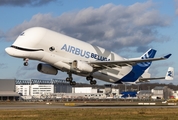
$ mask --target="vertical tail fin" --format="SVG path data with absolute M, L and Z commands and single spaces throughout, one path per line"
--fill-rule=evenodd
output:
M 156 50 L 150 48 L 147 52 L 146 52 L 140 57 L 141 59 L 154 58 L 155 54 L 156 54 Z
M 152 49 L 149 49 L 148 51 L 143 54 L 140 58 L 143 59 L 154 58 L 155 54 L 156 54 L 156 50 Z M 151 62 L 146 62 L 138 63 L 139 66 L 145 70 L 150 67 L 150 66 L 152 62 L 150 61 Z
M 173 80 L 174 74 L 174 68 L 173 67 L 169 67 L 165 77 L 165 80 Z

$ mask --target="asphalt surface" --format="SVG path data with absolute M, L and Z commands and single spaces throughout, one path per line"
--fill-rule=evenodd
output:
M 155 105 L 106 105 L 108 104 L 102 105 L 97 105 L 95 104 L 91 105 L 93 104 L 88 105 L 82 104 L 78 105 L 72 104 L 65 104 L 67 105 L 63 104 L 33 104 L 35 105 L 31 104 L 1 104 L 0 106 L 0 110 L 21 110 L 26 109 L 30 110 L 37 109 L 57 109 L 74 108 L 178 108 L 178 106 L 176 105 L 157 105 L 159 106 Z

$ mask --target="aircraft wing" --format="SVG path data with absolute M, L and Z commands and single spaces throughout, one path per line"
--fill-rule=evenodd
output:
M 165 76 L 166 77 L 161 77 L 147 78 L 139 78 L 139 82 L 146 82 L 152 80 L 157 80 L 161 79 L 168 80 L 173 80 L 174 76 L 174 68 L 173 67 L 169 67 Z
M 138 63 L 147 62 L 161 60 L 167 59 L 172 55 L 170 54 L 167 55 L 162 57 L 156 58 L 141 59 L 132 59 L 128 60 L 116 61 L 92 61 L 88 63 L 90 64 L 95 68 L 101 69 L 108 68 L 119 67 L 126 66 L 130 66 L 128 65 L 132 66 Z

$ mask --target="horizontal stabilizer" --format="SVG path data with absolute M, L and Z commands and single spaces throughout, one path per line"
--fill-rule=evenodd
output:
M 161 79 L 168 80 L 173 80 L 174 74 L 174 68 L 173 67 L 169 67 L 165 77 L 161 77 L 147 78 L 139 78 L 139 82 L 146 82 L 150 80 L 157 80 Z

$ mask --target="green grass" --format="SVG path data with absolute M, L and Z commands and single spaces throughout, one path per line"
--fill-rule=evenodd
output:
M 178 108 L 61 108 L 59 109 L 44 109 L 24 110 L 0 110 L 0 120 L 178 120 Z

